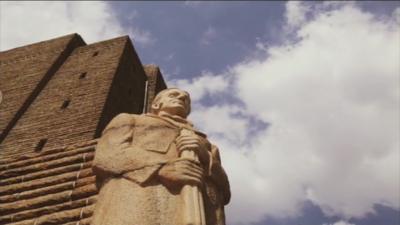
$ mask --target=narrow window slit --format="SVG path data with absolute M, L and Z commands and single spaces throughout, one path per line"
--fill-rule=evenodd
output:
M 97 56 L 99 52 L 97 51 L 93 53 L 92 57 L 93 57 Z
M 60 108 L 63 109 L 67 108 L 69 106 L 70 102 L 69 98 L 68 100 L 65 100 Z
M 87 72 L 84 72 L 80 74 L 79 79 L 83 79 L 86 78 Z
M 38 143 L 35 148 L 35 152 L 40 152 L 44 147 L 47 141 L 47 139 L 41 139 Z

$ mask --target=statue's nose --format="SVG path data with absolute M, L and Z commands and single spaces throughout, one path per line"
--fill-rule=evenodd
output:
M 181 93 L 182 94 L 180 94 L 176 97 L 181 100 L 185 100 L 185 95 Z

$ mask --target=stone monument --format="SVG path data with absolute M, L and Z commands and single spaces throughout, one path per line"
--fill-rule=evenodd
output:
M 190 111 L 190 97 L 187 92 L 174 88 L 170 88 L 159 92 L 152 103 L 150 109 L 150 113 L 138 115 L 123 113 L 115 117 L 104 129 L 97 145 L 93 166 L 99 193 L 91 225 L 225 225 L 224 205 L 230 201 L 230 190 L 227 176 L 222 167 L 218 148 L 207 140 L 206 135 L 195 129 L 193 125 L 186 119 Z

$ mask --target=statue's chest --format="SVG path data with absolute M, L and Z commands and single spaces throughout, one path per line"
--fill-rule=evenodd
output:
M 170 125 L 162 121 L 152 118 L 145 118 L 136 122 L 133 133 L 133 139 L 132 144 L 136 147 L 145 150 L 157 152 L 162 153 L 166 153 L 172 144 L 179 134 L 179 128 Z

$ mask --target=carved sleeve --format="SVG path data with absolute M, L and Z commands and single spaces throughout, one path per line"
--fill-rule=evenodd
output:
M 219 150 L 215 145 L 212 145 L 211 150 L 211 155 L 212 159 L 211 160 L 211 178 L 216 184 L 219 188 L 221 190 L 222 190 L 224 202 L 223 202 L 225 205 L 229 203 L 231 196 L 229 181 L 226 173 L 222 166 L 220 157 Z
M 133 136 L 136 116 L 128 114 L 118 114 L 107 126 L 103 132 L 102 136 L 99 140 L 96 149 L 95 157 L 93 163 L 93 169 L 96 175 L 104 179 L 113 176 L 122 176 L 137 183 L 142 184 L 148 180 L 166 161 L 166 160 L 161 159 L 148 151 L 144 151 L 141 149 L 136 149 L 132 147 Z

